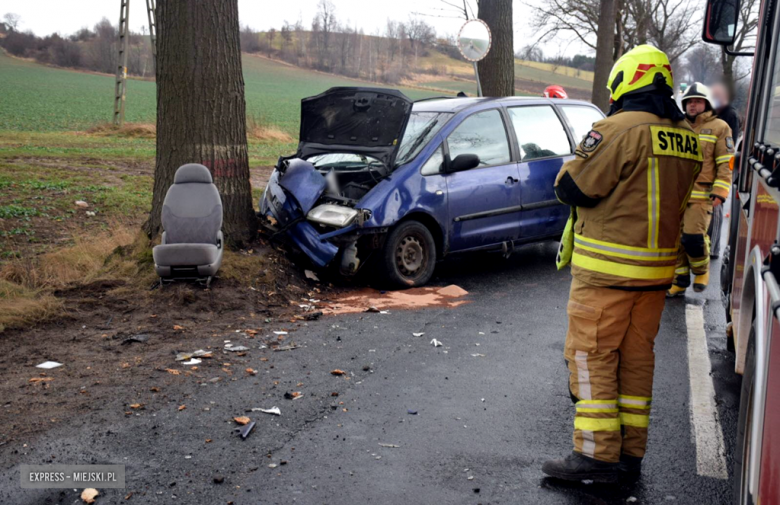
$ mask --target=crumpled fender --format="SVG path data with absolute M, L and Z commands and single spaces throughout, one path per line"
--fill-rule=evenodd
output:
M 312 163 L 297 158 L 289 161 L 287 169 L 281 176 L 279 180 L 279 185 L 290 193 L 298 203 L 303 214 L 308 214 L 327 187 L 327 183 L 324 177 L 314 167 Z

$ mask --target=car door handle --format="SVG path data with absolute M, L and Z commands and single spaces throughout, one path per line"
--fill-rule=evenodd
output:
M 514 178 L 510 176 L 506 179 L 505 183 L 510 185 L 515 183 L 519 182 L 519 179 Z

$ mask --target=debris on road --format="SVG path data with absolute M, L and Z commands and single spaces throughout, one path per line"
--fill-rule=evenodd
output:
M 180 363 L 183 365 L 196 365 L 201 363 L 202 361 L 201 359 L 193 358 L 191 360 L 184 362 Z
M 213 482 L 216 484 L 221 484 L 223 483 L 225 479 L 224 476 L 218 475 L 213 477 Z
M 249 435 L 252 431 L 256 424 L 256 422 L 250 422 L 250 423 L 236 430 L 237 431 L 238 431 L 241 438 L 245 440 Z
M 268 465 L 268 469 L 269 468 L 273 469 L 277 467 L 278 465 L 274 463 L 272 463 Z
M 61 363 L 56 362 L 52 361 L 46 361 L 38 365 L 36 365 L 36 368 L 49 369 L 51 369 L 62 366 L 64 365 Z
M 407 409 L 407 413 L 411 415 L 417 415 L 418 413 L 418 411 L 414 410 L 410 410 L 412 409 L 408 410 Z
M 629 503 L 634 503 L 638 501 L 636 497 L 632 496 L 631 496 L 626 500 L 628 504 Z
M 245 368 L 245 372 L 251 375 L 257 375 L 258 371 L 251 368 L 247 368 L 246 370 Z
M 179 370 L 171 369 L 165 369 L 166 372 L 173 375 L 180 375 L 180 371 Z
M 301 398 L 303 396 L 302 392 L 295 392 L 289 393 L 291 392 L 287 392 L 283 395 L 285 399 L 294 400 Z
M 484 357 L 487 355 L 476 353 L 478 354 L 473 354 L 470 356 L 475 357 Z
M 439 347 L 443 345 L 441 342 L 434 338 L 434 339 L 431 340 L 430 344 L 434 346 L 435 347 Z
M 212 358 L 213 355 L 211 351 L 206 351 L 201 349 L 193 352 L 188 353 L 184 352 L 178 353 L 176 357 L 176 361 L 185 361 L 190 360 L 194 358 Z
M 133 343 L 143 343 L 148 342 L 149 336 L 145 334 L 138 334 L 124 339 L 121 343 L 121 345 L 129 345 Z
M 305 319 L 309 321 L 317 320 L 323 315 L 323 311 L 318 311 L 313 313 L 305 315 Z
M 243 426 L 251 422 L 250 418 L 245 416 L 241 416 L 239 417 L 235 417 L 233 418 L 236 423 Z
M 318 277 L 313 271 L 309 270 L 305 270 L 305 277 L 316 282 L 320 281 Z
M 276 352 L 283 351 L 288 351 L 293 350 L 298 348 L 298 346 L 294 344 L 290 344 L 290 345 L 282 346 L 272 349 Z
M 251 411 L 254 412 L 261 412 L 273 415 L 280 416 L 281 412 L 279 408 L 275 406 L 269 409 L 257 408 L 252 408 Z
M 339 369 L 334 369 L 336 370 L 331 371 L 331 374 L 336 376 L 340 376 L 345 375 L 345 372 Z
M 178 411 L 182 411 L 186 409 L 186 405 L 185 404 L 178 406 Z
M 247 351 L 250 349 L 248 347 L 240 345 L 236 346 L 232 346 L 230 343 L 225 346 L 225 350 L 231 352 L 242 352 Z
M 95 498 L 100 494 L 96 489 L 92 488 L 88 488 L 83 490 L 81 494 L 81 499 L 84 503 L 88 504 L 92 504 L 95 502 Z
M 365 312 L 370 313 L 379 313 L 380 311 L 379 309 L 373 306 L 372 306 L 365 310 Z
M 413 336 L 416 337 L 420 337 L 426 334 L 424 332 L 420 332 L 418 333 L 413 333 Z
M 379 443 L 379 446 L 387 448 L 400 448 L 400 445 L 390 444 L 383 443 Z
M 288 332 L 286 331 L 274 331 L 272 332 L 276 335 L 288 335 Z
M 45 382 L 53 380 L 53 378 L 47 377 L 44 378 L 38 377 L 34 378 L 31 378 L 29 381 L 30 383 L 34 383 Z

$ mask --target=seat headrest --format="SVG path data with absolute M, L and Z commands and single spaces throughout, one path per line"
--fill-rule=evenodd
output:
M 186 164 L 178 168 L 174 177 L 174 184 L 193 183 L 203 183 L 210 184 L 213 182 L 211 174 L 207 167 L 200 164 L 193 163 L 189 164 Z

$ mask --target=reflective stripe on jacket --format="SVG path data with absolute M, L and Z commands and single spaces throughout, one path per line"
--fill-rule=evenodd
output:
M 571 263 L 573 276 L 591 285 L 610 287 L 660 289 L 671 284 L 673 278 L 679 241 L 681 217 L 690 196 L 694 180 L 700 169 L 702 157 L 702 144 L 686 121 L 671 121 L 646 112 L 622 111 L 596 123 L 575 151 L 576 156 L 562 167 L 556 180 L 556 194 L 562 202 L 579 207 L 574 225 L 574 246 Z
M 714 115 L 711 110 L 698 115 L 691 126 L 698 135 L 702 145 L 703 162 L 701 172 L 697 178 L 691 197 L 691 202 L 703 202 L 710 203 L 710 195 L 718 196 L 725 201 L 729 194 L 732 183 L 732 172 L 729 166 L 729 162 L 734 154 L 734 143 L 731 130 L 727 123 Z

